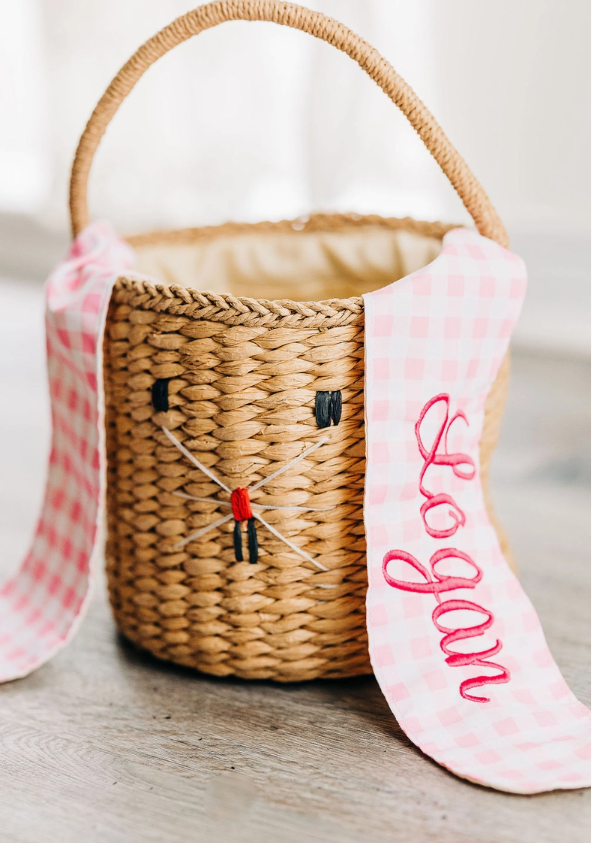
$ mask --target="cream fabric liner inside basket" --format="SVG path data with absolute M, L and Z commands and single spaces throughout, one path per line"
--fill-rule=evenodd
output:
M 152 237 L 129 238 L 137 253 L 136 271 L 167 284 L 195 288 L 199 290 L 272 300 L 317 301 L 334 298 L 348 298 L 379 289 L 427 265 L 437 257 L 441 249 L 441 239 L 399 229 L 391 230 L 369 225 L 327 232 L 279 231 L 258 231 L 200 236 L 187 232 L 179 242 L 157 234 Z

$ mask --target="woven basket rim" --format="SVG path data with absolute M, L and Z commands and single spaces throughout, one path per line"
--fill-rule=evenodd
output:
M 311 328 L 345 326 L 363 321 L 363 299 L 359 296 L 342 299 L 336 298 L 319 301 L 268 300 L 200 290 L 190 287 L 160 283 L 140 274 L 129 273 L 118 278 L 115 285 L 121 302 L 121 294 L 132 307 L 180 316 L 185 315 L 206 320 L 234 325 Z M 296 236 L 313 232 L 343 232 L 350 228 L 385 228 L 391 230 L 400 230 L 440 239 L 449 231 L 460 225 L 416 220 L 410 217 L 398 218 L 375 215 L 317 213 L 308 217 L 276 222 L 240 223 L 231 222 L 216 226 L 165 231 L 158 231 L 126 237 L 132 247 L 161 244 L 189 244 L 198 240 L 230 235 L 270 233 L 290 233 Z

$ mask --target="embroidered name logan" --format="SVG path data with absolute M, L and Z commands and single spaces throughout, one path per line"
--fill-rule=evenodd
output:
M 450 647 L 457 642 L 482 636 L 495 623 L 493 614 L 478 603 L 463 599 L 441 599 L 444 593 L 461 589 L 474 589 L 484 576 L 482 570 L 469 555 L 455 548 L 447 547 L 436 551 L 431 557 L 428 569 L 412 555 L 402 550 L 391 550 L 384 557 L 382 569 L 386 582 L 394 588 L 419 594 L 433 594 L 437 602 L 432 614 L 432 620 L 437 630 L 443 634 L 440 644 L 447 664 L 452 667 L 471 666 L 494 669 L 495 673 L 472 677 L 460 682 L 459 693 L 465 699 L 477 702 L 490 702 L 489 698 L 470 694 L 471 689 L 491 684 L 506 684 L 511 678 L 509 671 L 501 665 L 488 660 L 502 650 L 502 644 L 498 639 L 493 646 L 477 652 L 460 652 Z M 425 500 L 419 511 L 427 534 L 438 540 L 452 537 L 466 522 L 466 515 L 450 494 L 431 492 L 426 485 L 426 473 L 431 466 L 449 467 L 457 478 L 470 481 L 475 477 L 476 469 L 471 457 L 462 453 L 450 453 L 448 440 L 451 428 L 457 422 L 469 423 L 462 410 L 450 417 L 450 397 L 446 394 L 439 394 L 428 401 L 423 408 L 415 426 L 415 434 L 419 450 L 424 463 L 419 476 L 419 491 Z M 422 433 L 422 427 L 430 410 L 438 404 L 444 405 L 445 414 L 430 447 L 426 447 Z M 408 581 L 395 578 L 388 571 L 389 562 L 404 562 L 423 578 L 423 582 Z M 457 611 L 473 612 L 480 620 L 472 626 L 455 628 L 445 624 L 446 614 Z M 467 576 L 444 574 L 437 566 L 446 560 L 455 560 L 468 566 Z M 435 523 L 428 519 L 428 513 L 438 513 L 441 519 Z M 447 517 L 450 522 L 442 526 L 435 526 Z

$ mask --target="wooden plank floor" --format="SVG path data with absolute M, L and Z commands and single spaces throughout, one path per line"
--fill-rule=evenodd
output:
M 388 841 L 456 843 L 579 843 L 589 839 L 589 792 L 583 791 L 524 797 L 500 794 L 460 781 L 421 755 L 399 730 L 373 678 L 290 686 L 213 679 L 160 663 L 118 638 L 111 620 L 103 585 L 100 581 L 87 619 L 72 645 L 32 676 L 0 687 L 0 840 L 4 843 L 191 843 L 195 841 L 365 843 Z M 589 367 L 581 361 L 515 356 L 510 404 L 494 472 L 494 493 L 499 513 L 513 542 L 524 585 L 540 613 L 552 651 L 577 697 L 589 704 L 589 501 L 587 472 Z M 48 433 L 43 379 L 39 287 L 0 284 L 0 381 L 3 395 L 0 428 L 0 522 L 5 556 L 0 573 L 14 569 L 36 516 Z

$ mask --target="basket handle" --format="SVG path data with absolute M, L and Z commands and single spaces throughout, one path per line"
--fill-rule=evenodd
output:
M 123 101 L 149 67 L 174 47 L 195 35 L 224 22 L 236 20 L 269 21 L 301 30 L 331 44 L 351 57 L 403 112 L 458 194 L 480 233 L 505 247 L 509 244 L 506 230 L 484 190 L 463 159 L 452 145 L 430 112 L 408 85 L 375 49 L 342 24 L 318 12 L 280 0 L 216 0 L 193 10 L 178 18 L 143 44 L 116 75 L 96 106 L 79 141 L 71 172 L 69 204 L 72 230 L 74 237 L 88 224 L 87 191 L 88 178 L 94 154 L 107 127 Z

